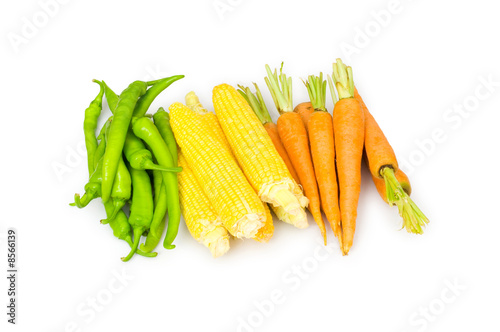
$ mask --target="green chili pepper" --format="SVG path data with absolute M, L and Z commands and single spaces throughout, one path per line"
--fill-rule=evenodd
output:
M 123 207 L 130 198 L 131 194 L 132 187 L 131 176 L 124 161 L 123 162 L 123 157 L 120 157 L 118 167 L 115 178 L 113 182 L 113 187 L 110 195 L 112 203 L 114 207 L 114 211 L 109 218 L 101 220 L 101 223 L 105 224 L 112 220 L 116 215 Z
M 126 257 L 122 258 L 123 261 L 128 261 L 134 254 L 137 250 L 141 236 L 145 230 L 149 229 L 152 221 L 154 208 L 152 190 L 151 185 L 151 181 L 146 170 L 137 170 L 131 167 L 129 167 L 132 180 L 132 184 L 134 189 L 130 210 L 129 223 L 133 230 L 133 236 L 134 240 L 131 251 Z
M 161 236 L 165 227 L 166 219 L 165 221 L 168 205 L 168 198 L 167 194 L 166 189 L 162 182 L 162 175 L 160 171 L 153 171 L 153 178 L 155 194 L 154 205 L 154 212 L 152 222 L 150 228 L 149 234 L 147 235 L 145 243 L 140 245 L 140 249 L 146 252 L 150 252 L 156 248 L 161 239 Z
M 132 247 L 133 243 L 132 241 L 131 228 L 126 216 L 124 212 L 120 210 L 114 219 L 113 219 L 108 223 L 113 231 L 114 236 L 126 242 Z M 114 211 L 114 205 L 110 202 L 104 203 L 104 204 L 108 218 Z M 158 253 L 154 252 L 146 253 L 141 250 L 137 250 L 136 253 L 143 256 L 148 257 L 156 257 Z
M 112 120 L 112 115 L 106 122 L 101 129 L 99 134 L 97 138 L 100 141 L 95 152 L 94 157 L 94 170 L 97 166 L 98 161 L 102 158 L 105 152 L 106 144 L 105 133 L 110 124 Z M 102 173 L 102 169 L 101 167 L 101 171 Z
M 145 117 L 140 118 L 135 118 L 132 122 L 132 128 L 135 135 L 140 138 L 148 144 L 156 158 L 159 165 L 166 167 L 174 167 L 173 158 L 166 144 L 158 130 L 151 120 Z M 162 172 L 164 186 L 165 186 L 168 197 L 168 208 L 169 220 L 166 234 L 163 245 L 167 249 L 172 249 L 176 246 L 172 244 L 178 232 L 180 221 L 180 208 L 177 175 L 171 172 Z M 156 233 L 155 237 L 161 237 L 161 234 Z
M 158 129 L 163 139 L 166 143 L 171 154 L 175 165 L 177 165 L 177 157 L 178 153 L 177 150 L 177 146 L 174 135 L 169 122 L 170 120 L 169 113 L 164 110 L 161 106 L 153 116 L 154 123 Z
M 128 86 L 121 94 L 117 104 L 109 130 L 109 134 L 107 137 L 107 144 L 103 162 L 102 200 L 106 202 L 109 200 L 113 184 L 118 167 L 128 129 L 132 118 L 133 111 L 139 97 L 143 95 L 146 91 L 147 86 L 145 82 L 139 81 L 135 81 Z
M 89 182 L 84 186 L 85 194 L 80 198 L 80 194 L 75 194 L 74 198 L 75 202 L 70 204 L 70 206 L 76 206 L 79 208 L 84 208 L 94 199 L 101 196 L 102 169 L 102 159 L 100 159 L 95 170 L 90 177 Z
M 147 169 L 154 170 L 173 172 L 179 172 L 183 169 L 179 167 L 163 167 L 158 165 L 153 162 L 152 155 L 150 151 L 146 149 L 142 141 L 130 130 L 129 130 L 127 134 L 123 150 L 126 158 L 132 167 L 136 169 L 143 170 Z
M 149 84 L 154 83 L 138 101 L 135 107 L 133 117 L 143 117 L 146 113 L 149 107 L 155 98 L 164 90 L 174 82 L 184 77 L 184 75 L 178 75 L 170 77 L 154 81 L 146 82 Z
M 102 82 L 104 86 L 104 91 L 108 105 L 112 113 L 114 114 L 114 112 L 118 103 L 119 97 L 103 80 Z
M 90 103 L 89 107 L 85 110 L 84 127 L 85 145 L 86 145 L 88 165 L 89 178 L 94 171 L 94 155 L 97 148 L 97 140 L 95 134 L 98 119 L 100 115 L 102 108 L 102 100 L 104 92 L 104 86 L 100 81 L 94 80 L 92 81 L 100 85 L 100 90 L 98 94 L 94 100 Z
M 131 177 L 126 165 L 125 164 L 122 156 L 120 156 L 118 166 L 110 196 L 112 201 L 115 208 L 114 211 L 109 218 L 101 220 L 101 223 L 106 224 L 116 216 L 116 213 L 118 213 L 130 198 L 131 194 Z M 112 125 L 108 125 L 105 131 L 105 136 L 106 144 L 108 147 L 108 142 L 109 132 Z

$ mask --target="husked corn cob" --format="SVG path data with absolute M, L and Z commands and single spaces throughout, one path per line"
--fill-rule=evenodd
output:
M 216 114 L 233 153 L 247 178 L 257 192 L 262 201 L 269 203 L 273 206 L 281 207 L 289 214 L 300 214 L 307 205 L 308 201 L 290 174 L 285 164 L 276 150 L 269 136 L 247 102 L 234 88 L 226 84 L 222 84 L 215 87 L 213 91 L 213 102 Z
M 226 253 L 230 249 L 229 238 L 229 234 L 222 224 L 221 220 L 213 209 L 208 199 L 203 192 L 187 162 L 181 151 L 178 152 L 178 165 L 183 168 L 182 172 L 178 174 L 179 192 L 181 211 L 183 215 L 188 229 L 195 240 L 201 243 L 208 248 L 214 257 L 218 257 Z
M 192 91 L 187 94 L 185 98 L 186 104 L 191 110 L 200 115 L 214 135 L 219 142 L 232 154 L 231 148 L 223 131 L 215 113 L 211 112 L 204 108 L 196 94 Z
M 197 114 L 181 103 L 174 103 L 169 107 L 171 119 L 171 124 L 175 138 L 180 147 L 187 162 L 215 211 L 221 218 L 226 229 L 234 236 L 238 238 L 252 238 L 264 224 L 266 220 L 264 206 L 232 157 L 213 136 Z
M 186 95 L 186 102 L 188 107 L 197 113 L 202 115 L 202 117 L 207 125 L 212 129 L 214 136 L 234 158 L 228 142 L 220 125 L 216 115 L 207 111 L 203 107 L 198 98 L 193 91 Z M 298 228 L 306 228 L 308 225 L 307 216 L 305 210 L 297 211 L 293 214 L 289 214 L 281 207 L 276 207 L 271 205 L 271 207 L 279 219 Z M 268 242 L 264 238 L 271 238 L 274 231 L 274 225 L 268 221 L 272 221 L 272 215 L 270 215 L 269 206 L 264 202 L 264 206 L 266 209 L 266 224 L 262 227 L 254 238 L 258 241 L 263 242 Z M 296 186 L 295 190 L 300 196 L 301 192 L 300 187 Z M 207 112 L 211 115 L 209 118 Z
M 263 227 L 260 228 L 257 233 L 254 237 L 253 239 L 259 242 L 267 242 L 272 238 L 274 231 L 273 216 L 272 218 L 271 212 L 267 203 L 263 203 L 264 206 L 266 214 L 266 221 Z

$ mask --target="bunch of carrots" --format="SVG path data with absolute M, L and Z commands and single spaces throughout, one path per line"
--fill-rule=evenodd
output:
M 273 124 L 258 86 L 254 83 L 256 91 L 255 96 L 248 87 L 240 86 L 240 91 L 261 121 L 297 183 L 302 186 L 309 201 L 309 209 L 322 234 L 325 244 L 328 240 L 322 210 L 340 244 L 342 254 L 347 255 L 353 243 L 361 181 L 361 167 L 363 156 L 371 172 L 373 180 L 380 195 L 389 205 L 396 205 L 403 220 L 403 226 L 411 233 L 421 234 L 428 220 L 410 198 L 411 188 L 408 177 L 398 166 L 395 154 L 391 146 L 354 86 L 352 68 L 345 66 L 339 58 L 333 65 L 333 74 L 325 80 L 322 73 L 317 76 L 311 75 L 304 83 L 307 89 L 310 101 L 301 103 L 294 108 L 292 97 L 292 81 L 280 70 L 279 74 L 266 66 L 267 76 L 265 80 L 280 115 L 277 124 Z M 333 116 L 325 109 L 326 100 L 327 80 L 334 105 Z

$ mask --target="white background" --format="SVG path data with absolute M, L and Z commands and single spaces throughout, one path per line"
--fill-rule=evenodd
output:
M 498 255 L 500 246 L 498 155 L 500 88 L 498 33 L 500 26 L 497 7 L 491 0 L 461 1 L 402 0 L 394 8 L 389 0 L 363 1 L 308 1 L 222 0 L 231 10 L 217 12 L 212 1 L 61 1 L 47 20 L 39 1 L 2 2 L 0 12 L 2 53 L 0 90 L 2 95 L 1 160 L 0 262 L 6 272 L 6 228 L 18 229 L 18 326 L 6 324 L 7 284 L 5 276 L 0 283 L 1 329 L 11 331 L 243 331 L 498 331 L 499 285 Z M 274 238 L 267 245 L 249 241 L 232 241 L 230 253 L 214 261 L 205 247 L 195 242 L 182 226 L 173 251 L 160 250 L 157 259 L 134 258 L 127 264 L 118 259 L 128 251 L 127 245 L 114 238 L 109 227 L 98 224 L 105 211 L 97 200 L 81 211 L 68 205 L 76 191 L 81 193 L 87 177 L 86 156 L 76 152 L 83 141 L 82 123 L 85 109 L 99 91 L 91 79 L 103 79 L 118 92 L 135 79 L 154 79 L 181 73 L 187 76 L 159 96 L 149 112 L 182 100 L 187 91 L 195 90 L 207 108 L 211 108 L 211 89 L 222 81 L 233 85 L 259 82 L 274 118 L 278 117 L 263 81 L 265 63 L 275 67 L 284 61 L 286 73 L 293 75 L 295 103 L 308 100 L 300 78 L 320 72 L 331 73 L 331 64 L 338 56 L 353 67 L 356 85 L 393 146 L 413 183 L 412 197 L 432 221 L 422 237 L 398 231 L 401 222 L 396 210 L 383 203 L 364 169 L 357 228 L 353 247 L 348 257 L 342 257 L 330 230 L 330 254 L 318 242 L 319 232 L 314 223 L 305 231 L 277 222 Z M 372 14 L 393 9 L 381 27 Z M 452 108 L 466 103 L 471 110 L 459 115 Z M 347 54 L 340 46 L 355 46 L 357 54 Z M 497 83 L 489 92 L 482 81 L 489 79 Z M 279 301 L 271 309 L 268 302 L 281 292 Z M 128 280 L 120 283 L 115 274 L 125 274 Z M 30 32 L 25 26 L 35 22 L 39 27 Z M 96 309 L 90 309 L 91 298 L 98 298 Z M 265 315 L 259 312 L 255 302 L 263 303 Z M 368 29 L 370 36 L 363 40 L 359 32 Z M 443 137 L 430 142 L 434 131 Z M 106 107 L 101 122 L 110 114 Z

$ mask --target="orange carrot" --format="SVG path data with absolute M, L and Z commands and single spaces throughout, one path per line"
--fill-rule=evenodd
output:
M 382 179 L 380 172 L 383 167 L 391 167 L 396 172 L 398 169 L 398 165 L 395 153 L 378 124 L 367 108 L 356 88 L 354 88 L 354 96 L 359 102 L 364 113 L 365 119 L 365 148 L 367 159 L 366 158 L 372 176 Z
M 310 117 L 314 111 L 314 108 L 311 102 L 304 102 L 299 104 L 294 108 L 294 112 L 298 113 L 301 117 L 305 127 L 307 131 L 308 129 L 308 122 L 310 118 Z
M 354 87 L 352 77 L 352 69 L 344 65 L 339 58 L 333 66 L 333 82 L 329 77 L 330 87 L 334 101 L 336 100 L 335 94 L 333 88 L 335 83 L 339 97 L 339 101 L 335 103 L 333 114 L 333 122 L 335 141 L 335 146 L 340 194 L 339 198 L 343 239 L 343 245 L 342 250 L 344 255 L 347 255 L 353 243 L 354 234 L 356 225 L 357 209 L 360 191 L 361 179 L 361 162 L 363 153 L 364 137 L 364 113 L 359 103 L 354 97 Z
M 332 117 L 327 111 L 325 106 L 326 86 L 326 82 L 323 78 L 322 72 L 318 77 L 311 75 L 305 83 L 314 109 L 307 122 L 311 152 L 316 178 L 318 184 L 321 201 L 321 206 L 326 216 L 335 235 L 339 240 L 342 248 L 342 240 L 337 179 L 335 160 L 335 149 Z
M 265 79 L 267 85 L 272 95 L 273 99 L 280 114 L 281 114 L 277 121 L 278 133 L 290 159 L 297 173 L 306 195 L 309 200 L 309 209 L 322 234 L 325 246 L 327 243 L 326 230 L 324 222 L 322 217 L 320 200 L 316 178 L 310 152 L 308 138 L 306 129 L 299 114 L 293 112 L 292 89 L 292 80 L 282 73 L 282 66 L 278 77 L 277 71 L 272 72 L 267 64 L 266 69 L 268 75 Z
M 384 182 L 385 194 L 382 198 L 390 205 L 396 205 L 403 220 L 403 226 L 409 232 L 422 235 L 424 226 L 430 221 L 427 218 L 409 196 L 411 192 L 408 192 L 409 182 L 407 177 L 398 178 L 398 174 L 401 176 L 396 157 L 392 148 L 378 124 L 367 108 L 356 88 L 354 88 L 354 95 L 360 104 L 365 116 L 365 151 L 367 163 L 378 190 L 380 185 L 376 179 Z
M 296 182 L 300 184 L 299 178 L 295 170 L 283 145 L 279 136 L 276 124 L 273 123 L 271 117 L 263 99 L 262 95 L 258 86 L 255 82 L 254 84 L 256 91 L 256 96 L 251 92 L 250 88 L 239 85 L 240 90 L 238 90 L 240 93 L 247 101 L 263 125 L 270 137 L 276 149 L 281 157 L 285 163 L 291 175 Z
M 272 122 L 267 122 L 269 123 L 264 124 L 264 127 L 270 136 L 272 141 L 278 152 L 284 161 L 287 167 L 295 181 L 299 184 L 301 183 L 299 178 L 288 155 L 284 146 L 283 145 L 279 136 L 277 125 Z

